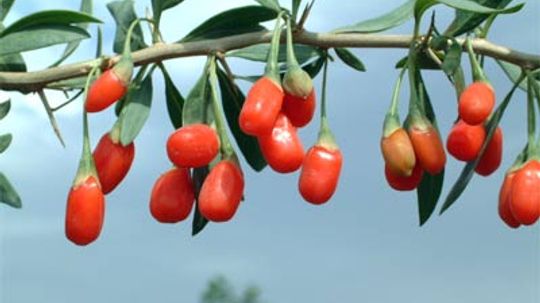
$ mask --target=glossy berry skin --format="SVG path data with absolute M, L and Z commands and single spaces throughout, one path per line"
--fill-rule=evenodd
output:
M 299 189 L 301 196 L 308 202 L 317 205 L 323 204 L 329 200 L 336 190 L 340 175 L 343 160 L 341 151 L 338 149 L 330 149 L 320 145 L 315 145 L 309 149 L 304 159 L 299 180 Z
M 459 120 L 452 128 L 447 139 L 446 146 L 449 153 L 458 160 L 463 161 L 473 161 L 478 155 L 485 140 L 486 132 L 483 125 L 470 125 L 461 120 Z
M 425 171 L 432 175 L 436 175 L 443 170 L 446 162 L 446 156 L 441 139 L 436 129 L 430 126 L 425 129 L 418 128 L 414 126 L 411 126 L 408 131 L 409 136 L 413 145 L 415 151 L 416 159 L 420 164 L 424 171 Z
M 204 217 L 209 220 L 215 222 L 222 222 L 229 221 L 234 215 L 238 208 L 244 192 L 244 177 L 238 165 L 232 161 L 228 160 L 221 160 L 210 172 L 203 183 L 199 195 L 198 204 L 199 210 Z
M 401 176 L 394 173 L 390 170 L 388 165 L 385 165 L 385 176 L 388 183 L 390 187 L 398 191 L 410 191 L 416 189 L 420 183 L 423 175 L 423 171 L 420 165 L 416 165 L 413 170 L 410 176 Z
M 381 149 L 384 160 L 385 160 L 386 168 L 391 171 L 393 175 L 404 177 L 411 176 L 416 165 L 416 158 L 414 148 L 410 139 L 406 131 L 402 128 L 398 128 L 388 136 L 381 139 Z
M 124 96 L 127 91 L 128 83 L 123 81 L 115 74 L 114 69 L 108 69 L 96 79 L 90 87 L 85 104 L 85 108 L 87 112 L 98 112 L 105 109 Z
M 477 174 L 484 176 L 488 176 L 497 170 L 500 165 L 502 160 L 503 148 L 503 134 L 501 128 L 497 127 L 490 141 L 487 146 L 485 151 L 480 160 L 475 170 Z
M 517 170 L 511 187 L 510 209 L 516 220 L 523 225 L 531 225 L 535 223 L 540 216 L 540 162 L 536 160 L 529 160 L 524 166 Z
M 169 136 L 167 143 L 167 154 L 172 163 L 180 167 L 200 167 L 208 165 L 217 155 L 219 150 L 219 139 L 215 130 L 206 124 L 198 123 L 181 127 Z
M 119 142 L 113 142 L 109 133 L 105 133 L 100 140 L 93 153 L 93 156 L 98 174 L 102 190 L 105 195 L 112 192 L 125 177 L 127 174 L 134 160 L 135 150 L 134 143 L 124 146 Z
M 490 84 L 480 81 L 476 81 L 468 86 L 462 93 L 460 96 L 458 109 L 460 118 L 470 125 L 475 125 L 483 123 L 491 113 L 495 104 L 495 94 L 493 89 Z
M 89 175 L 82 183 L 71 188 L 68 197 L 66 213 L 65 230 L 66 237 L 75 244 L 83 246 L 89 244 L 97 239 L 101 232 L 104 220 L 105 204 L 105 198 L 98 181 L 95 177 Z
M 289 119 L 292 124 L 293 125 L 298 128 L 306 126 L 312 119 L 314 115 L 316 103 L 316 99 L 315 90 L 313 89 L 309 95 L 305 98 L 295 96 L 286 92 L 285 95 L 282 106 L 282 111 Z
M 284 92 L 280 85 L 265 75 L 254 84 L 250 90 L 242 107 L 239 117 L 239 124 L 242 131 L 248 135 L 257 136 L 268 134 L 272 129 L 276 119 L 281 109 L 284 97 Z
M 304 148 L 295 128 L 284 114 L 280 113 L 272 130 L 269 134 L 258 137 L 258 141 L 263 155 L 266 161 L 274 171 L 282 173 L 289 173 L 297 170 L 301 167 L 304 157 Z
M 505 177 L 499 193 L 499 197 L 498 212 L 500 217 L 506 225 L 512 228 L 517 228 L 521 225 L 516 219 L 513 214 L 511 210 L 510 204 L 511 198 L 511 190 L 513 182 L 515 175 L 515 171 L 505 175 Z
M 176 223 L 186 219 L 189 215 L 193 207 L 195 197 L 192 180 L 188 169 L 175 167 L 159 177 L 155 183 L 152 189 L 149 208 L 151 215 L 158 221 L 162 223 Z

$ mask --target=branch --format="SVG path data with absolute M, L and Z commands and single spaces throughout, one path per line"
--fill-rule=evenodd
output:
M 207 55 L 212 52 L 223 52 L 261 43 L 268 43 L 271 39 L 271 33 L 266 31 L 236 35 L 222 38 L 192 42 L 169 44 L 158 43 L 145 49 L 140 50 L 133 53 L 133 58 L 135 65 L 141 65 L 159 62 L 164 60 L 183 57 Z M 101 58 L 89 61 L 82 62 L 31 72 L 0 72 L 0 90 L 14 90 L 26 93 L 41 90 L 48 84 L 58 81 L 87 75 L 94 64 L 99 64 Z M 368 48 L 409 48 L 413 36 L 407 35 L 385 35 L 346 33 L 317 33 L 305 31 L 295 34 L 295 42 L 303 44 L 326 48 L 339 47 Z M 484 39 L 476 39 L 472 41 L 473 50 L 477 53 L 518 65 L 524 68 L 535 69 L 540 67 L 540 56 L 522 52 L 503 46 L 495 44 Z M 119 60 L 119 55 L 105 60 L 105 66 L 111 66 Z M 464 44 L 464 39 L 458 39 L 459 43 Z

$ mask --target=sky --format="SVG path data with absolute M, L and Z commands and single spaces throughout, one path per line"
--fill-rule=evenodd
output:
M 505 134 L 504 160 L 501 168 L 489 178 L 475 177 L 459 201 L 442 216 L 434 215 L 425 226 L 419 228 L 415 193 L 395 193 L 386 184 L 379 147 L 381 127 L 397 74 L 393 64 L 405 55 L 406 50 L 354 50 L 365 64 L 369 72 L 359 73 L 337 62 L 329 67 L 328 108 L 330 124 L 344 155 L 344 164 L 338 189 L 332 200 L 322 206 L 313 206 L 303 201 L 297 191 L 298 174 L 280 175 L 268 169 L 260 173 L 252 172 L 244 162 L 246 178 L 245 200 L 232 222 L 210 225 L 196 238 L 191 237 L 191 221 L 170 225 L 158 224 L 149 214 L 148 205 L 151 187 L 158 176 L 170 167 L 165 150 L 166 139 L 173 130 L 167 118 L 162 77 L 154 77 L 153 107 L 149 121 L 136 141 L 136 158 L 130 173 L 118 189 L 107 197 L 106 219 L 100 239 L 85 248 L 73 245 L 64 237 L 64 220 L 66 197 L 77 168 L 81 147 L 81 99 L 58 112 L 58 122 L 68 146 L 62 148 L 50 128 L 37 96 L 11 93 L 12 111 L 1 125 L 1 132 L 13 132 L 13 144 L 0 158 L 0 167 L 21 194 L 24 206 L 20 211 L 0 205 L 0 303 L 47 302 L 197 302 L 208 280 L 218 274 L 225 275 L 238 289 L 254 283 L 261 288 L 265 302 L 278 303 L 309 302 L 384 302 L 451 303 L 455 302 L 540 303 L 540 225 L 510 231 L 497 216 L 498 191 L 506 168 L 510 166 L 525 141 L 525 93 L 518 91 L 501 123 Z M 307 30 L 324 32 L 381 14 L 400 4 L 401 0 L 373 1 L 321 1 L 316 2 L 306 26 Z M 501 16 L 493 26 L 490 40 L 528 52 L 540 54 L 540 2 L 528 0 L 522 12 L 509 16 Z M 166 41 L 175 41 L 206 19 L 225 9 L 255 3 L 249 0 L 189 0 L 163 15 L 163 35 Z M 446 136 L 456 115 L 455 94 L 441 72 L 427 72 L 425 76 L 442 132 Z M 176 84 L 186 96 L 203 68 L 205 58 L 184 58 L 165 62 Z M 78 1 L 57 1 L 19 0 L 6 20 L 8 24 L 29 13 L 45 9 L 64 8 L 77 9 Z M 31 70 L 41 70 L 56 59 L 63 47 L 54 47 L 24 54 Z M 90 117 L 93 144 L 113 125 L 115 115 L 110 110 Z M 510 83 L 493 61 L 487 60 L 486 69 L 500 100 L 510 88 Z M 113 22 L 105 7 L 106 1 L 95 1 L 96 16 L 105 22 L 104 35 L 107 53 L 112 52 Z M 443 197 L 457 177 L 463 164 L 449 158 Z M 231 60 L 232 69 L 239 74 L 253 74 L 263 70 L 263 65 Z M 306 149 L 315 141 L 318 127 L 318 118 L 300 133 Z M 70 63 L 93 57 L 95 41 L 85 41 Z M 438 6 L 437 19 L 442 28 L 452 18 L 452 11 Z M 394 33 L 411 33 L 411 22 L 390 31 Z M 142 14 L 151 1 L 136 1 L 138 14 Z M 404 87 L 401 112 L 404 117 L 408 90 Z M 62 95 L 50 93 L 53 104 L 62 103 Z M 314 80 L 320 93 L 321 77 Z

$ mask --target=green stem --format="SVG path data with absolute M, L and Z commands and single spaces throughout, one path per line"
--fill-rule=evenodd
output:
M 471 41 L 469 37 L 467 37 L 465 42 L 471 65 L 471 69 L 473 73 L 473 79 L 475 82 L 478 81 L 489 82 L 484 73 L 480 64 L 477 59 L 473 49 Z
M 278 66 L 278 59 L 280 42 L 281 34 L 281 18 L 285 12 L 280 12 L 277 17 L 275 27 L 273 31 L 273 34 L 271 42 L 270 51 L 268 56 L 267 63 L 265 69 L 265 76 L 269 77 L 278 83 L 280 83 L 279 71 Z
M 527 93 L 527 119 L 528 141 L 528 154 L 531 155 L 534 153 L 535 147 L 535 138 L 536 126 L 535 111 L 534 100 L 533 89 L 530 77 L 527 77 L 528 86 Z
M 399 102 L 399 95 L 400 93 L 402 80 L 406 70 L 408 70 L 406 66 L 402 68 L 402 69 L 395 84 L 392 96 L 391 107 L 390 105 L 389 114 L 392 115 L 397 115 L 397 113 Z
M 465 89 L 465 77 L 464 72 L 461 66 L 459 66 L 453 75 L 454 85 L 457 97 L 457 102 L 459 102 L 459 99 L 462 93 Z
M 136 26 L 142 21 L 153 23 L 154 21 L 150 19 L 144 18 L 137 18 L 137 19 L 133 21 L 130 25 L 126 34 L 126 37 L 124 43 L 123 55 L 127 58 L 131 59 L 131 40 L 132 34 Z
M 321 106 L 321 115 L 320 128 L 319 130 L 317 144 L 329 149 L 333 150 L 338 149 L 335 139 L 329 125 L 327 117 L 327 105 L 326 98 L 327 90 L 328 58 L 327 54 L 325 54 L 325 59 L 323 67 L 322 87 Z
M 209 63 L 207 71 L 209 73 L 209 77 L 211 89 L 211 94 L 212 108 L 219 137 L 221 142 L 220 147 L 221 154 L 226 158 L 233 156 L 235 153 L 231 143 L 228 137 L 226 125 L 221 104 L 218 100 L 219 100 L 218 93 L 218 80 L 216 70 L 216 59 L 215 55 L 208 56 Z
M 291 21 L 290 17 L 288 18 L 287 19 L 287 67 L 289 68 L 299 66 L 298 62 L 295 55 L 294 50 L 293 42 L 292 29 Z

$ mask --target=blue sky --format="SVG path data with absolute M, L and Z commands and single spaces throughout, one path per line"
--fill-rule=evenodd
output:
M 211 225 L 197 238 L 190 237 L 190 222 L 174 225 L 161 225 L 152 219 L 148 210 L 149 194 L 155 179 L 170 166 L 163 146 L 172 129 L 166 114 L 161 76 L 154 79 L 155 92 L 150 120 L 137 140 L 135 164 L 123 184 L 107 198 L 106 221 L 100 239 L 86 248 L 76 247 L 65 239 L 63 230 L 66 198 L 80 157 L 80 100 L 58 113 L 58 120 L 67 143 L 66 149 L 60 148 L 36 96 L 11 94 L 13 111 L 2 123 L 2 132 L 9 131 L 15 135 L 12 146 L 0 159 L 0 165 L 18 189 L 25 207 L 19 211 L 0 205 L 0 303 L 38 302 L 196 302 L 207 280 L 217 274 L 225 274 L 238 288 L 253 283 L 261 286 L 266 302 L 338 302 L 342 301 L 444 303 L 449 302 L 540 303 L 540 226 L 510 230 L 503 225 L 496 212 L 498 192 L 505 169 L 509 167 L 525 140 L 525 94 L 517 92 L 502 123 L 505 134 L 504 160 L 501 169 L 489 178 L 475 177 L 458 203 L 442 217 L 435 216 L 422 228 L 418 227 L 415 194 L 394 192 L 386 185 L 379 148 L 380 129 L 397 73 L 392 65 L 405 54 L 405 50 L 356 50 L 368 68 L 368 73 L 358 73 L 338 63 L 331 65 L 328 95 L 330 122 L 344 155 L 342 178 L 335 197 L 324 206 L 316 207 L 303 202 L 296 189 L 297 174 L 279 175 L 269 170 L 256 174 L 246 168 L 246 200 L 231 223 Z M 326 31 L 380 14 L 399 4 L 401 0 L 383 1 L 317 1 L 306 27 L 313 31 Z M 540 5 L 539 1 L 528 1 L 522 13 L 501 17 L 493 27 L 491 40 L 532 53 L 540 53 L 539 23 Z M 207 18 L 225 9 L 254 3 L 248 0 L 200 0 L 187 2 L 164 14 L 163 21 L 165 40 L 174 41 Z M 454 92 L 441 73 L 427 72 L 426 78 L 443 134 L 447 134 L 456 113 Z M 176 83 L 186 95 L 203 68 L 204 58 L 169 60 L 167 65 Z M 63 8 L 77 9 L 78 1 L 55 1 L 19 0 L 7 20 L 7 24 L 26 14 L 42 9 Z M 32 70 L 44 68 L 57 57 L 62 48 L 58 47 L 24 54 Z M 93 143 L 113 125 L 114 115 L 109 111 L 91 117 Z M 487 61 L 486 70 L 501 99 L 511 85 L 493 61 Z M 95 1 L 96 15 L 105 21 L 104 33 L 109 53 L 114 29 L 104 1 Z M 252 74 L 262 70 L 264 66 L 232 60 L 231 64 L 238 73 Z M 445 195 L 463 165 L 449 159 Z M 71 61 L 78 61 L 93 56 L 94 42 L 87 41 Z M 306 148 L 316 139 L 316 121 L 301 132 Z M 453 17 L 450 9 L 438 8 L 438 24 L 446 24 Z M 408 23 L 392 32 L 409 34 L 412 25 Z M 137 1 L 138 13 L 142 13 L 151 1 Z M 61 103 L 61 95 L 51 93 L 51 101 Z

